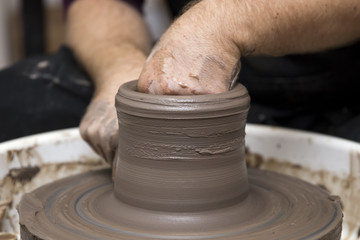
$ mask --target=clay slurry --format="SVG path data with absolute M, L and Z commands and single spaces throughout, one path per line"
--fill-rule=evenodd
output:
M 20 222 L 23 239 L 207 239 L 340 239 L 342 218 L 342 212 L 339 201 L 335 201 L 328 193 L 317 187 L 291 177 L 260 170 L 246 170 L 244 152 L 244 132 L 247 112 L 249 107 L 249 97 L 245 88 L 239 84 L 228 93 L 194 96 L 157 96 L 136 92 L 136 82 L 130 82 L 121 87 L 116 97 L 116 106 L 118 113 L 120 138 L 114 182 L 112 182 L 110 170 L 102 170 L 81 174 L 46 185 L 24 196 L 19 206 Z

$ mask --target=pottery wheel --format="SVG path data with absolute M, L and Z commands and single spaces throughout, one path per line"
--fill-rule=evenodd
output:
M 42 187 L 24 197 L 20 209 L 23 219 L 21 228 L 23 239 L 189 239 L 340 239 L 341 229 L 342 212 L 338 202 L 334 201 L 327 193 L 316 187 L 297 179 L 271 172 L 258 170 L 249 170 L 249 193 L 246 199 L 235 205 L 220 209 L 206 211 L 182 213 L 153 211 L 139 208 L 123 203 L 114 196 L 110 170 L 102 170 L 87 173 L 64 179 Z
M 122 86 L 117 94 L 116 105 L 118 113 L 120 137 L 114 180 L 112 181 L 110 170 L 100 170 L 69 177 L 44 186 L 24 196 L 19 206 L 22 239 L 116 239 L 131 240 L 156 239 L 340 239 L 342 218 L 342 212 L 339 199 L 317 187 L 295 178 L 271 172 L 252 169 L 247 170 L 244 157 L 244 130 L 249 101 L 246 89 L 240 84 L 228 93 L 198 96 L 155 96 L 136 92 L 136 81 Z

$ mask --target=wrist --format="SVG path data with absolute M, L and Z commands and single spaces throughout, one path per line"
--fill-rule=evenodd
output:
M 223 1 L 203 0 L 197 4 L 188 11 L 190 12 L 194 12 L 193 14 L 197 19 L 189 19 L 192 25 L 198 26 L 198 31 L 201 38 L 210 41 L 215 41 L 217 45 L 223 53 L 227 54 L 233 61 L 237 61 L 243 53 L 241 48 L 243 47 L 242 40 L 238 39 L 237 35 L 238 29 L 235 28 L 234 24 L 237 20 L 236 21 L 237 16 L 233 8 L 237 7 L 238 4 L 236 0 L 228 1 Z M 247 29 L 241 30 L 246 36 L 248 31 Z
M 202 26 L 209 26 L 206 28 L 211 31 L 205 34 L 209 35 L 203 38 L 215 39 L 216 45 L 214 46 L 220 50 L 217 51 L 219 59 L 222 59 L 229 69 L 227 71 L 231 70 L 230 81 L 235 77 L 236 77 L 240 70 L 240 57 L 246 55 L 248 51 L 246 45 L 248 41 L 241 40 L 237 38 L 237 30 L 234 25 L 236 18 L 234 8 L 238 7 L 238 1 L 234 0 L 230 1 L 220 1 L 204 0 L 194 7 L 200 8 L 197 11 L 206 15 L 203 19 L 206 21 L 202 23 Z M 244 33 L 244 37 L 248 35 L 248 30 L 244 28 L 244 30 L 240 30 Z
M 230 1 L 216 1 L 217 5 L 223 5 L 216 8 L 221 8 L 222 12 L 220 17 L 218 21 L 222 30 L 222 34 L 223 38 L 226 41 L 230 51 L 234 52 L 238 58 L 251 55 L 255 53 L 256 49 L 255 43 L 256 43 L 255 31 L 252 31 L 257 27 L 253 24 L 260 21 L 252 21 L 248 13 L 250 9 L 246 10 L 246 7 L 251 8 L 251 1 L 246 3 L 243 1 L 232 0 Z

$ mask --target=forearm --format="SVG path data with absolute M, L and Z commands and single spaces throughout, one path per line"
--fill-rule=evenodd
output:
M 217 93 L 227 91 L 237 79 L 241 64 L 241 57 L 251 55 L 266 55 L 277 56 L 289 54 L 314 52 L 345 45 L 360 39 L 360 0 L 224 0 L 220 1 L 212 0 L 202 0 L 179 17 L 160 39 L 146 63 L 139 79 L 138 90 L 156 94 L 196 94 Z
M 67 23 L 67 35 L 66 42 L 73 50 L 76 56 L 91 76 L 95 85 L 95 98 L 102 98 L 104 97 L 113 98 L 119 86 L 124 82 L 135 79 L 139 76 L 143 64 L 151 46 L 151 42 L 148 30 L 139 13 L 127 4 L 114 0 L 78 0 L 72 4 L 68 14 Z
M 233 40 L 240 50 L 241 55 L 254 54 L 263 54 L 275 56 L 296 53 L 314 52 L 345 45 L 360 39 L 360 1 L 356 0 L 318 0 L 314 1 L 292 0 L 255 0 L 247 1 L 233 0 L 224 4 L 233 5 L 227 7 L 228 12 L 222 15 L 227 17 L 224 23 L 225 33 Z M 208 6 L 215 3 L 207 0 Z

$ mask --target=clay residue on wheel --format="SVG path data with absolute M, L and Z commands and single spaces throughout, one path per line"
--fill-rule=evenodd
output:
M 297 179 L 283 175 L 265 171 L 249 169 L 249 196 L 232 207 L 222 208 L 210 211 L 186 212 L 182 213 L 174 212 L 151 211 L 126 204 L 113 197 L 110 170 L 104 170 L 91 172 L 64 179 L 44 186 L 29 194 L 25 195 L 19 207 L 20 215 L 20 222 L 25 235 L 29 239 L 137 239 L 180 239 L 210 239 L 266 239 L 269 235 L 276 239 L 340 239 L 342 214 L 340 204 L 326 192 L 317 187 Z
M 356 174 L 351 174 L 348 176 L 340 176 L 332 172 L 321 170 L 316 171 L 301 165 L 292 163 L 284 159 L 268 158 L 251 150 L 251 146 L 249 146 L 246 151 L 246 158 L 247 166 L 251 168 L 255 168 L 263 170 L 270 170 L 276 172 L 293 176 L 318 186 L 333 195 L 337 195 L 341 197 L 341 204 L 345 215 L 344 220 L 344 224 L 347 230 L 342 233 L 342 239 L 355 239 L 357 232 L 360 227 L 358 224 L 360 213 L 360 208 L 358 203 L 360 198 L 360 177 Z M 352 170 L 357 171 L 357 167 L 360 161 L 359 154 L 350 151 L 351 161 L 350 160 Z
M 90 159 L 90 158 L 85 161 L 81 162 L 74 161 L 69 163 L 47 164 L 43 164 L 36 166 L 22 169 L 10 169 L 8 173 L 4 178 L 0 180 L 0 187 L 1 191 L 0 198 L 0 231 L 5 231 L 16 234 L 20 233 L 18 213 L 16 209 L 20 201 L 21 196 L 27 192 L 30 192 L 42 185 L 56 180 L 65 177 L 93 169 L 98 169 L 106 166 L 101 159 Z M 28 159 L 24 159 L 25 162 Z

